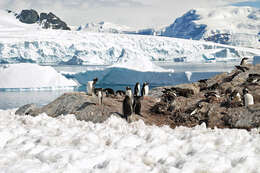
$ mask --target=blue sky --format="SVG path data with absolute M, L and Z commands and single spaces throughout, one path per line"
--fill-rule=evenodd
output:
M 23 9 L 34 9 L 40 12 L 52 12 L 64 20 L 70 25 L 83 25 L 90 22 L 96 22 L 105 21 L 137 28 L 158 27 L 158 28 L 173 23 L 176 18 L 181 16 L 189 10 L 193 8 L 209 8 L 220 7 L 229 5 L 244 6 L 251 6 L 260 8 L 260 0 L 250 0 L 252 1 L 244 0 L 0 0 L 0 9 L 10 9 L 19 12 Z

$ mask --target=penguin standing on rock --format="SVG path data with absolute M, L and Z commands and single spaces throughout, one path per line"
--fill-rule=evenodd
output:
M 144 82 L 142 87 L 141 94 L 143 96 L 148 96 L 149 90 L 149 83 L 145 82 Z
M 101 88 L 97 88 L 97 92 L 98 104 L 101 105 L 103 104 L 103 89 Z
M 125 118 L 128 122 L 128 117 L 132 115 L 133 111 L 133 109 L 131 99 L 128 95 L 126 95 L 123 101 L 123 108 L 122 112 L 123 114 L 123 118 Z
M 134 96 L 133 110 L 135 114 L 140 115 L 141 115 L 141 101 L 143 97 L 141 96 Z
M 134 99 L 133 101 L 133 96 L 132 91 L 130 87 L 126 87 L 126 95 L 128 95 L 131 101 L 131 105 L 133 105 Z
M 244 101 L 244 106 L 247 106 L 255 104 L 254 103 L 254 99 L 252 95 L 250 94 L 249 93 L 248 89 L 246 88 L 243 89 Z
M 243 58 L 242 59 L 240 63 L 240 66 L 246 65 L 247 64 L 247 60 L 250 58 L 245 58 L 247 57 Z
M 94 78 L 92 81 L 88 81 L 87 86 L 87 94 L 90 96 L 92 96 L 94 92 L 94 87 L 96 83 L 98 80 L 98 78 Z
M 124 96 L 125 95 L 125 91 L 121 90 L 117 90 L 116 93 L 117 96 Z
M 140 96 L 140 91 L 141 91 L 140 87 L 140 83 L 138 82 L 137 82 L 134 88 L 134 96 Z

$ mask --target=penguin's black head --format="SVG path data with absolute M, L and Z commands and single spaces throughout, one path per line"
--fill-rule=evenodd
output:
M 93 79 L 93 84 L 97 84 L 96 83 L 98 80 L 98 78 L 97 77 Z
M 248 89 L 246 88 L 243 89 L 243 94 L 245 94 L 249 93 Z
M 130 90 L 132 89 L 128 86 L 127 85 L 126 90 Z

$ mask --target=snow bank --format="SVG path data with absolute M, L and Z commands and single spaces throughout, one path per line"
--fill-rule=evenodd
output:
M 57 72 L 56 70 L 51 67 L 47 66 L 40 66 L 36 64 L 25 63 L 23 64 L 16 64 L 4 65 L 0 66 L 0 88 L 8 89 L 19 88 L 36 90 L 41 89 L 58 89 L 71 88 L 77 86 L 77 84 L 75 81 L 67 79 L 62 75 Z
M 206 172 L 232 172 L 236 173 L 253 172 L 260 172 L 259 161 L 260 163 L 259 149 L 260 137 L 256 129 L 249 132 L 244 130 L 226 129 L 208 129 L 203 125 L 192 128 L 179 127 L 175 129 L 171 129 L 165 126 L 163 127 L 147 126 L 141 121 L 129 124 L 122 119 L 112 117 L 102 124 L 94 124 L 90 122 L 79 121 L 72 115 L 61 116 L 55 119 L 43 114 L 36 117 L 14 115 L 14 110 L 0 111 L 0 168 L 1 172 L 14 172 L 18 173 L 31 172 L 88 172 L 99 173 L 130 172 L 134 173 L 139 172 L 146 173 L 150 172 L 154 173 L 163 172 L 185 173 Z
M 144 72 L 167 72 L 167 70 L 163 68 L 158 66 L 151 61 L 148 57 L 127 57 L 122 56 L 116 63 L 110 66 L 112 68 L 123 68 L 131 70 L 139 71 Z M 174 71 L 173 69 L 172 72 Z M 128 56 L 127 54 L 126 56 Z

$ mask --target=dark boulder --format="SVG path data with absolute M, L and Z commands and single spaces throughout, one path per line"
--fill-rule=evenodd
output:
M 41 25 L 44 29 L 49 29 L 47 28 L 55 29 L 70 30 L 70 29 L 64 21 L 63 21 L 58 17 L 52 13 L 50 12 L 50 13 L 46 14 L 48 13 L 42 13 L 40 14 L 39 21 Z
M 38 11 L 36 11 L 32 9 L 30 10 L 22 10 L 22 11 L 17 17 L 19 20 L 20 21 L 23 23 L 29 24 L 33 24 L 37 22 L 38 22 L 39 18 L 39 16 L 37 12 Z

